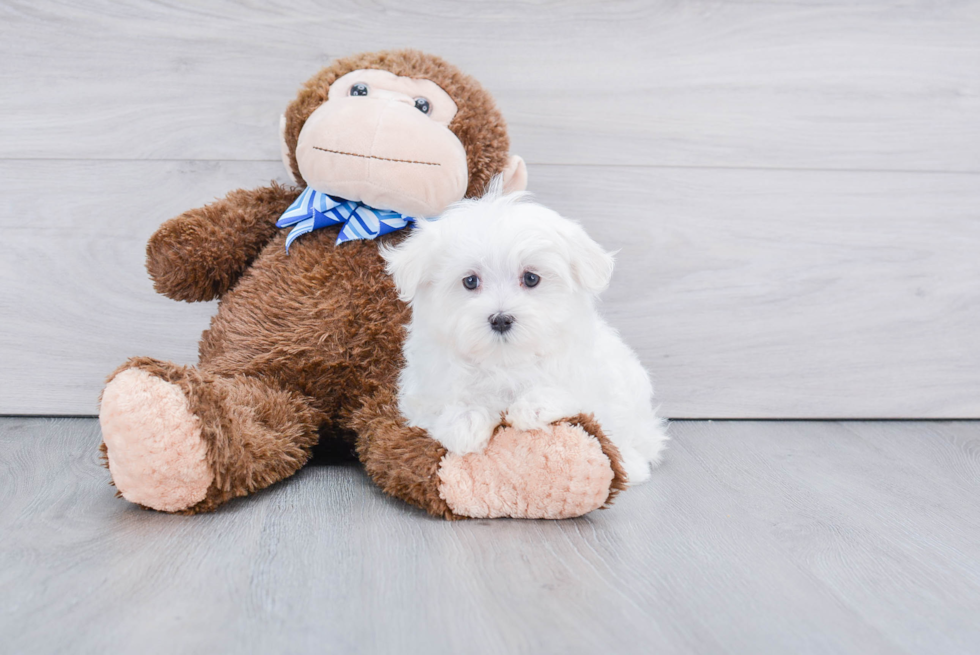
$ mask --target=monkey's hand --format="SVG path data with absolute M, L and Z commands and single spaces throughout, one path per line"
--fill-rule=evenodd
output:
M 164 223 L 151 238 L 147 246 L 147 269 L 158 292 L 173 299 L 191 302 L 212 300 L 221 296 L 233 286 L 263 248 L 277 233 L 275 222 L 299 194 L 299 190 L 274 183 L 270 186 L 251 190 L 239 189 L 230 193 L 224 198 L 201 208 L 193 209 Z

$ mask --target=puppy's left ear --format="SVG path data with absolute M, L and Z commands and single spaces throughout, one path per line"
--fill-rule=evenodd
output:
M 431 265 L 430 258 L 436 248 L 437 237 L 435 224 L 422 220 L 412 229 L 409 237 L 396 247 L 383 247 L 380 252 L 386 263 L 386 270 L 392 276 L 400 299 L 405 302 L 411 302 L 425 278 L 426 272 Z
M 570 247 L 569 263 L 573 277 L 582 288 L 592 294 L 597 295 L 606 289 L 611 279 L 614 267 L 614 256 L 605 250 L 587 234 L 581 226 L 575 223 L 569 222 L 563 226 L 562 235 Z

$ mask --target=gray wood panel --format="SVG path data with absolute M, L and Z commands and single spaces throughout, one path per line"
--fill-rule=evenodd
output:
M 412 45 L 445 55 L 483 81 L 497 97 L 513 128 L 513 148 L 531 162 L 531 187 L 543 201 L 583 221 L 606 246 L 623 250 L 605 309 L 653 372 L 665 414 L 674 417 L 980 417 L 980 353 L 975 337 L 980 315 L 980 198 L 980 2 L 642 2 L 504 3 L 282 2 L 31 2 L 16 0 L 0 7 L 0 413 L 92 414 L 102 378 L 128 356 L 141 354 L 190 363 L 214 305 L 183 305 L 154 295 L 142 267 L 144 241 L 160 221 L 239 186 L 254 186 L 281 175 L 276 140 L 277 117 L 302 81 L 332 57 L 364 50 Z
M 381 495 L 357 466 L 308 466 L 292 479 L 211 515 L 183 517 L 147 512 L 115 499 L 97 457 L 98 425 L 93 419 L 4 419 L 0 419 L 0 628 L 3 652 L 113 652 L 684 653 L 976 653 L 980 647 L 980 520 L 978 512 L 980 423 L 681 422 L 671 425 L 673 440 L 665 462 L 647 485 L 625 491 L 613 508 L 571 521 L 498 521 L 442 522 Z
M 531 184 L 543 202 L 583 222 L 605 247 L 619 249 L 618 268 L 602 308 L 651 369 L 665 416 L 676 417 L 980 417 L 980 350 L 975 345 L 980 316 L 980 185 L 979 175 L 534 166 L 530 168 Z M 0 316 L 4 316 L 0 339 L 0 413 L 93 414 L 103 378 L 128 356 L 147 355 L 188 363 L 196 360 L 196 342 L 214 306 L 176 303 L 155 294 L 143 268 L 144 242 L 160 222 L 238 186 L 259 186 L 282 171 L 278 162 L 0 162 L 0 231 Z
M 278 159 L 276 136 L 279 115 L 299 85 L 330 58 L 361 51 L 412 45 L 444 55 L 484 82 L 497 97 L 513 128 L 514 149 L 533 163 L 617 164 L 951 171 L 980 171 L 980 2 L 954 2 L 683 2 L 460 3 L 441 0 L 418 2 L 159 2 L 136 0 L 122 3 L 12 1 L 0 4 L 0 156 L 18 158 Z

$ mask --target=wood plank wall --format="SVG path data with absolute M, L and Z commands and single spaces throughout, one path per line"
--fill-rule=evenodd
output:
M 143 269 L 144 242 L 161 221 L 235 189 L 285 179 L 277 151 L 278 116 L 302 82 L 331 58 L 365 50 L 410 46 L 441 54 L 481 80 L 493 92 L 511 125 L 513 149 L 529 163 L 530 187 L 542 201 L 583 222 L 600 242 L 621 254 L 604 310 L 650 367 L 666 416 L 703 418 L 980 417 L 980 2 L 726 2 L 331 2 L 90 2 L 11 0 L 0 4 L 0 414 L 94 414 L 103 377 L 128 356 L 143 354 L 189 363 L 214 306 L 176 303 L 155 295 Z

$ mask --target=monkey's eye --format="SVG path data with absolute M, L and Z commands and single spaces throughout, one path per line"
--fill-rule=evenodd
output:
M 427 115 L 430 113 L 430 104 L 427 98 L 419 97 L 414 99 L 415 107 L 423 113 Z
M 522 280 L 524 285 L 529 288 L 535 287 L 540 281 L 540 277 L 536 274 L 532 272 L 528 271 L 523 274 Z
M 356 83 L 350 88 L 349 95 L 352 96 L 368 96 L 368 88 L 366 84 L 362 83 Z
M 471 275 L 462 279 L 463 286 L 468 290 L 474 290 L 478 288 L 480 284 L 480 278 L 476 275 Z

